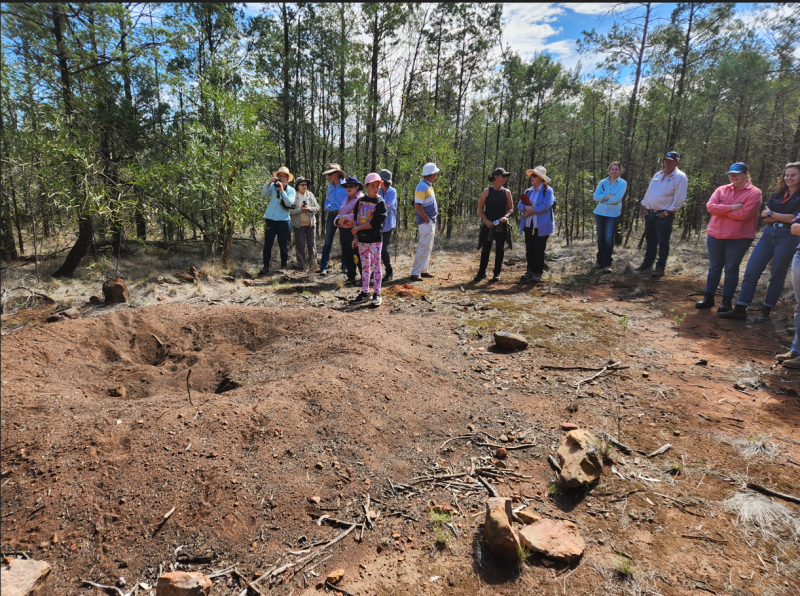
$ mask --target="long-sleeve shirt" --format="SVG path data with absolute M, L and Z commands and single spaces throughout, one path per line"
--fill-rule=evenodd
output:
M 290 212 L 281 206 L 281 196 L 287 205 L 293 206 L 295 199 L 295 189 L 288 185 L 279 195 L 273 184 L 265 183 L 261 190 L 261 197 L 270 199 L 264 214 L 264 218 L 275 221 L 290 221 Z
M 538 235 L 543 236 L 551 234 L 554 230 L 554 220 L 552 210 L 555 200 L 554 193 L 551 187 L 547 185 L 547 191 L 544 190 L 545 186 L 543 183 L 538 189 L 532 186 L 524 192 L 528 196 L 534 211 L 533 215 L 525 216 L 525 210 L 526 205 L 520 200 L 517 207 L 523 215 L 520 221 L 520 232 L 523 233 L 525 228 L 530 227 L 533 229 L 538 229 Z
M 319 206 L 315 197 L 309 190 L 304 194 L 297 193 L 296 196 L 295 208 L 290 211 L 292 226 L 298 228 L 304 226 L 316 226 L 316 220 L 315 214 L 319 211 Z M 302 208 L 304 201 L 310 210 L 309 212 L 304 212 Z
M 352 228 L 354 225 L 354 209 L 358 199 L 365 195 L 359 190 L 353 197 L 347 196 L 341 206 L 339 213 L 334 221 L 336 226 L 346 228 Z
M 665 210 L 674 212 L 680 209 L 686 200 L 688 187 L 688 178 L 684 172 L 677 168 L 673 172 L 665 176 L 663 170 L 656 173 L 652 178 L 645 196 L 642 201 L 642 205 L 647 209 L 652 210 Z
M 732 183 L 718 187 L 714 192 L 707 203 L 707 210 L 712 216 L 707 228 L 707 233 L 715 239 L 754 239 L 758 220 L 758 214 L 762 201 L 762 192 L 749 181 L 742 189 L 735 189 Z M 743 204 L 741 209 L 731 211 L 730 205 Z
M 360 226 L 368 223 L 373 227 L 370 229 L 359 230 L 356 234 L 359 243 L 376 243 L 382 241 L 382 229 L 387 212 L 386 207 L 386 203 L 382 197 L 371 198 L 367 196 L 362 196 L 356 203 L 354 210 L 355 226 Z
M 382 231 L 386 232 L 390 231 L 396 227 L 398 202 L 396 189 L 391 185 L 385 192 L 382 187 L 379 191 L 379 194 L 384 200 L 386 207 L 386 216 Z
M 341 184 L 334 185 L 333 183 L 329 183 L 327 189 L 324 206 L 324 210 L 327 212 L 340 210 L 343 203 L 347 197 L 346 189 Z
M 622 200 L 627 188 L 627 182 L 623 179 L 619 177 L 613 183 L 607 178 L 603 179 L 599 184 L 593 196 L 594 200 L 599 202 L 593 213 L 599 215 L 609 217 L 620 217 L 622 206 Z M 614 195 L 606 201 L 601 203 L 602 199 L 608 195 Z

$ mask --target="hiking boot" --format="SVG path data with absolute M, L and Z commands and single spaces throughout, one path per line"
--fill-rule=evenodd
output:
M 370 294 L 367 292 L 363 292 L 362 290 L 357 297 L 351 300 L 351 303 L 362 303 L 368 301 L 370 298 Z
M 498 275 L 494 275 L 490 281 L 489 283 L 496 283 L 500 281 L 500 276 Z
M 412 274 L 409 278 L 410 281 L 413 282 L 418 282 L 422 281 L 422 279 L 420 275 L 414 275 Z
M 382 299 L 380 294 L 376 292 L 373 296 L 371 303 L 371 307 L 379 307 L 382 303 Z
M 732 310 L 732 297 L 727 297 L 723 296 L 721 304 L 717 311 L 718 314 L 728 312 Z
M 788 360 L 799 357 L 795 354 L 790 350 L 790 351 L 783 354 L 778 355 L 774 358 L 776 361 L 781 363 L 787 360 Z
M 655 268 L 655 270 L 649 275 L 654 278 L 659 278 L 664 276 L 665 274 L 665 269 L 661 268 Z
M 256 277 L 259 278 L 266 277 L 270 275 L 270 271 L 266 268 L 262 268 L 258 273 Z
M 481 281 L 487 277 L 486 273 L 484 272 L 478 272 L 474 278 L 473 277 L 472 283 L 477 283 Z
M 771 321 L 770 314 L 772 307 L 763 306 L 758 316 L 758 320 L 763 323 L 767 323 Z
M 350 287 L 356 286 L 360 285 L 358 281 L 354 278 L 348 278 L 344 285 Z
M 715 294 L 713 293 L 706 292 L 703 299 L 695 303 L 695 309 L 707 309 L 712 308 L 715 304 Z
M 610 267 L 603 267 L 602 272 L 604 274 L 609 274 L 613 273 L 613 269 L 609 266 Z
M 635 269 L 635 271 L 642 272 L 647 272 L 651 270 L 652 269 L 652 265 L 647 265 L 643 264 L 641 265 Z
M 790 359 L 784 360 L 781 364 L 785 367 L 791 369 L 800 369 L 800 357 L 795 357 Z
M 433 278 L 435 277 L 433 273 L 427 272 L 423 272 L 421 275 L 421 277 L 426 278 Z
M 393 275 L 393 271 L 391 271 L 382 277 L 382 282 L 386 282 L 391 281 L 394 279 Z
M 542 274 L 540 273 L 533 273 L 530 279 L 534 282 L 538 282 L 541 281 L 542 277 Z
M 525 281 L 530 281 L 532 278 L 534 274 L 531 270 L 527 270 L 526 273 L 521 276 L 521 279 Z
M 723 313 L 718 313 L 718 316 L 725 319 L 747 321 L 747 306 L 745 305 L 736 304 L 734 309 Z

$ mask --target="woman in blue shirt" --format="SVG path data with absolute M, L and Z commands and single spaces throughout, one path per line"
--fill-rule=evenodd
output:
M 598 250 L 596 258 L 596 268 L 604 273 L 612 273 L 612 256 L 614 245 L 614 237 L 621 212 L 622 200 L 627 188 L 627 182 L 620 177 L 622 171 L 619 162 L 612 162 L 608 169 L 608 177 L 602 180 L 594 193 L 593 197 L 598 204 L 594 211 L 596 223 Z
M 379 195 L 383 198 L 386 205 L 386 217 L 382 232 L 383 236 L 381 257 L 385 270 L 382 281 L 384 283 L 393 279 L 393 271 L 389 251 L 389 245 L 393 231 L 396 226 L 397 218 L 397 193 L 392 181 L 392 172 L 382 168 L 378 173 L 381 179 L 381 185 L 379 191 Z
M 553 190 L 549 185 L 551 180 L 546 173 L 546 169 L 541 165 L 525 172 L 530 177 L 531 187 L 522 195 L 518 208 L 522 215 L 520 223 L 520 231 L 524 234 L 526 245 L 527 271 L 522 277 L 522 281 L 540 281 L 543 273 L 545 262 L 545 254 L 548 237 L 554 230 L 554 220 L 552 208 L 555 201 Z

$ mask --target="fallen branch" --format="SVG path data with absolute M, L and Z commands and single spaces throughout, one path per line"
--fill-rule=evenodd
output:
M 343 594 L 347 596 L 351 596 L 349 592 L 345 589 L 339 588 L 331 584 L 326 579 L 325 583 L 325 587 L 330 589 L 336 592 Z
M 536 446 L 536 443 L 516 445 L 518 446 L 499 445 L 490 443 L 476 443 L 476 445 L 481 446 L 485 446 L 495 448 L 502 448 L 508 451 L 513 450 L 526 449 L 531 448 Z
M 190 405 L 194 406 L 193 402 L 192 401 L 190 383 L 189 381 L 192 370 L 193 369 L 189 369 L 186 380 L 186 383 L 188 394 Z
M 500 497 L 499 493 L 484 479 L 480 476 L 478 476 L 478 480 L 486 489 L 490 496 L 495 497 Z
M 668 443 L 654 451 L 648 455 L 646 457 L 651 458 L 664 453 L 672 447 L 670 443 Z
M 750 489 L 772 497 L 778 498 L 784 500 L 795 503 L 800 504 L 800 497 L 795 496 L 778 492 L 761 486 L 756 484 L 751 483 L 747 483 L 746 486 Z
M 683 538 L 693 539 L 712 542 L 714 543 L 725 544 L 727 543 L 727 540 L 721 540 L 713 538 L 703 536 L 687 535 L 682 535 Z

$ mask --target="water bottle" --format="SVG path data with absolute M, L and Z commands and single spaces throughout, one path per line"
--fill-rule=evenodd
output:
M 499 219 L 498 219 L 494 221 L 493 224 L 495 226 L 499 225 L 500 221 Z

